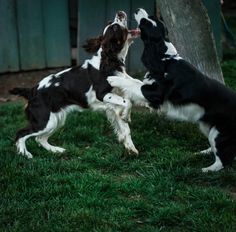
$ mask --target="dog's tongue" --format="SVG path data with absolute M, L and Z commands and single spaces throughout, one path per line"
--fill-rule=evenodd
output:
M 140 36 L 140 29 L 136 28 L 138 29 L 135 29 L 129 30 L 130 35 L 131 33 L 132 38 L 136 38 Z

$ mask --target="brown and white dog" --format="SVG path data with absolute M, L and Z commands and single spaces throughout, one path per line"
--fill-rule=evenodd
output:
M 127 30 L 127 16 L 125 12 L 119 11 L 116 15 L 114 21 L 105 28 L 102 35 L 98 38 L 88 40 L 86 45 L 84 46 L 85 50 L 91 53 L 96 52 L 91 59 L 85 60 L 81 66 L 66 69 L 58 73 L 49 75 L 43 79 L 33 88 L 15 88 L 9 92 L 21 96 L 28 100 L 28 104 L 25 111 L 29 124 L 28 126 L 18 131 L 16 137 L 16 144 L 18 153 L 30 158 L 34 156 L 26 149 L 26 140 L 31 137 L 35 137 L 36 141 L 47 150 L 53 152 L 65 152 L 64 148 L 50 145 L 48 141 L 49 137 L 60 127 L 64 125 L 68 113 L 76 110 L 81 112 L 86 109 L 105 111 L 108 119 L 111 123 L 117 136 L 119 141 L 123 143 L 126 149 L 131 153 L 139 154 L 133 143 L 131 138 L 129 126 L 127 122 L 129 118 L 131 104 L 129 100 L 114 93 L 115 89 L 107 81 L 107 77 L 116 74 L 116 72 L 122 72 L 126 77 L 125 64 L 125 60 L 132 38 L 135 33 Z

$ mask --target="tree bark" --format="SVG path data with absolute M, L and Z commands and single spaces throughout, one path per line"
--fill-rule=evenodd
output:
M 224 83 L 223 75 L 222 72 L 216 49 L 215 42 L 213 35 L 209 18 L 206 10 L 201 0 L 156 0 L 157 6 L 160 10 L 164 21 L 167 27 L 169 34 L 170 40 L 176 48 L 181 57 L 182 57 L 188 61 L 196 67 L 202 72 L 209 77 L 217 80 Z

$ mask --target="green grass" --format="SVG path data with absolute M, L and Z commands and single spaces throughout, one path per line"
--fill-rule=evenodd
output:
M 58 131 L 51 139 L 51 144 L 60 145 L 68 150 L 63 154 L 53 154 L 46 151 L 37 146 L 33 139 L 28 142 L 28 149 L 33 153 L 34 158 L 30 160 L 16 154 L 14 143 L 15 132 L 26 123 L 22 103 L 10 103 L 0 106 L 0 186 L 1 190 L 0 201 L 0 231 L 77 231 L 84 232 L 135 231 L 139 232 L 170 231 L 230 231 L 236 231 L 236 168 L 235 161 L 232 167 L 216 173 L 201 174 L 201 168 L 210 165 L 213 161 L 213 156 L 202 156 L 194 153 L 208 147 L 207 139 L 203 137 L 196 126 L 187 123 L 171 121 L 157 115 L 144 112 L 133 112 L 131 127 L 133 140 L 140 153 L 138 158 L 129 157 L 121 144 L 118 144 L 104 115 L 99 113 L 86 112 L 81 114 L 77 113 L 70 115 L 64 128 Z M 236 90 L 236 61 L 223 63 L 226 83 Z

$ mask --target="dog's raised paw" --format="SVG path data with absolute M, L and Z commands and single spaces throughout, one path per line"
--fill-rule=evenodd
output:
M 121 82 L 120 81 L 120 77 L 114 76 L 109 76 L 107 79 L 108 83 L 113 87 L 120 87 Z

